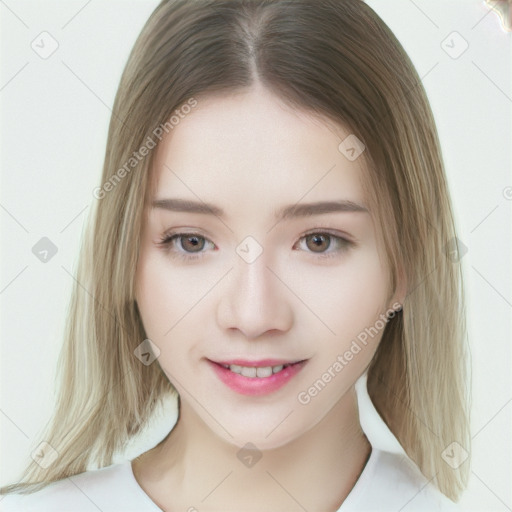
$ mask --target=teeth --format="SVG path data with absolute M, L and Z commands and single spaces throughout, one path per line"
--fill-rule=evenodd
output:
M 229 365 L 229 369 L 233 372 L 249 378 L 263 378 L 268 377 L 282 370 L 286 365 L 282 365 L 263 367 L 246 367 L 238 365 Z
M 259 378 L 263 378 L 271 376 L 273 371 L 272 367 L 263 367 L 261 368 L 257 368 L 256 371 L 256 376 Z
M 242 367 L 240 373 L 242 376 L 254 378 L 257 374 L 257 368 L 255 367 Z

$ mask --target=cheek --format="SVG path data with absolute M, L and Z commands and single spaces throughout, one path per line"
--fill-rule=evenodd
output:
M 207 300 L 203 300 L 218 279 L 218 269 L 206 269 L 202 272 L 192 269 L 188 270 L 173 264 L 165 253 L 159 250 L 148 250 L 141 254 L 137 271 L 137 302 L 141 317 L 147 337 L 157 345 L 161 352 L 161 362 L 175 360 L 177 355 L 189 349 L 186 344 L 178 341 L 191 338 L 200 337 L 204 323 L 200 320 L 211 314 L 211 303 Z
M 145 254 L 141 256 L 137 270 L 137 303 L 147 336 L 162 349 L 166 333 L 178 322 L 182 312 L 184 300 L 178 276 L 174 276 L 169 270 L 169 265 L 165 263 L 165 259 L 157 253 Z
M 388 288 L 388 275 L 376 251 L 369 247 L 368 249 L 354 252 L 339 265 L 325 266 L 303 266 L 288 270 L 294 283 L 293 288 L 313 315 L 306 312 L 303 316 L 305 321 L 302 327 L 320 329 L 328 336 L 333 334 L 338 339 L 347 339 L 355 336 L 363 329 L 372 325 L 387 308 L 386 300 Z
M 387 310 L 386 299 L 388 284 L 388 275 L 375 251 L 359 251 L 352 259 L 347 259 L 346 264 L 331 268 L 320 273 L 314 271 L 309 277 L 303 273 L 301 280 L 302 292 L 310 291 L 305 301 L 321 322 L 310 315 L 306 315 L 299 330 L 310 334 L 304 337 L 316 340 L 314 350 L 315 358 L 303 387 L 304 394 L 313 399 L 320 389 L 326 388 L 327 392 L 314 402 L 321 412 L 332 407 L 357 379 L 369 364 L 377 348 L 386 324 L 382 320 L 380 315 Z

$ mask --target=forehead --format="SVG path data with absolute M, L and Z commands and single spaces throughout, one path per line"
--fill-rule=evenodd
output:
M 258 214 L 264 206 L 273 207 L 302 200 L 308 201 L 345 199 L 365 204 L 362 181 L 365 165 L 363 155 L 354 159 L 347 158 L 346 150 L 353 136 L 345 126 L 302 111 L 297 111 L 286 105 L 264 88 L 254 88 L 240 93 L 199 98 L 197 106 L 165 135 L 157 148 L 152 170 L 152 196 L 160 198 L 172 195 L 223 204 L 226 210 L 240 208 Z

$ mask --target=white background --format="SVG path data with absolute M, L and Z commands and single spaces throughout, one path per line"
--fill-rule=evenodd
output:
M 92 191 L 99 184 L 112 105 L 123 67 L 138 33 L 158 1 L 5 1 L 0 2 L 2 49 L 2 65 L 0 82 L 2 187 L 0 197 L 2 260 L 0 279 L 1 331 L 1 485 L 15 481 L 36 445 L 38 437 L 52 412 L 56 363 L 83 226 L 93 200 Z M 469 487 L 461 501 L 463 510 L 512 511 L 511 488 L 511 322 L 512 297 L 511 288 L 511 123 L 512 103 L 511 80 L 511 36 L 501 26 L 497 15 L 479 0 L 370 0 L 370 4 L 395 33 L 411 57 L 426 88 L 438 126 L 460 239 L 469 250 L 463 259 L 468 297 L 470 337 L 473 371 L 473 463 Z M 133 456 L 157 443 L 175 421 L 168 417 L 131 448 Z M 46 30 L 59 42 L 57 52 L 43 60 L 31 49 L 31 42 Z M 57 254 L 45 264 L 38 260 L 30 249 L 45 235 L 59 248 Z M 445 52 L 446 38 L 455 30 L 470 46 L 456 60 Z M 454 49 L 461 49 L 462 40 L 455 35 Z

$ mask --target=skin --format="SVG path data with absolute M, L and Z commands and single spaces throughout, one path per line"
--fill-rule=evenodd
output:
M 381 244 L 370 212 L 336 212 L 276 221 L 274 211 L 291 204 L 345 199 L 366 206 L 360 179 L 364 169 L 363 157 L 350 162 L 337 147 L 350 132 L 343 127 L 289 108 L 258 84 L 240 94 L 199 99 L 198 106 L 175 127 L 158 146 L 152 174 L 153 199 L 180 198 L 213 203 L 224 210 L 225 217 L 147 207 L 136 278 L 137 302 L 147 335 L 161 352 L 156 361 L 181 395 L 181 406 L 178 424 L 161 443 L 132 462 L 134 474 L 141 487 L 162 510 L 235 511 L 335 511 L 354 487 L 372 449 L 360 426 L 354 384 L 370 363 L 383 331 L 369 341 L 308 405 L 300 404 L 297 394 L 310 388 L 349 347 L 358 334 L 375 322 L 406 294 L 402 287 L 393 295 L 388 288 L 389 270 L 385 266 Z M 219 361 L 237 357 L 246 359 L 281 358 L 288 360 L 309 360 L 299 373 L 281 389 L 264 396 L 251 397 L 235 393 L 217 378 L 206 358 Z M 188 262 L 175 255 L 195 250 L 191 244 L 178 239 L 166 249 L 158 243 L 172 229 L 205 237 L 202 256 Z M 260 245 L 264 252 L 250 265 L 236 253 L 237 246 L 250 234 Z M 262 458 L 250 468 L 241 463 L 236 453 L 249 441 L 262 453 Z M 335 237 L 320 240 L 319 250 L 304 235 L 328 231 Z M 338 245 L 335 235 L 353 242 L 349 245 Z

